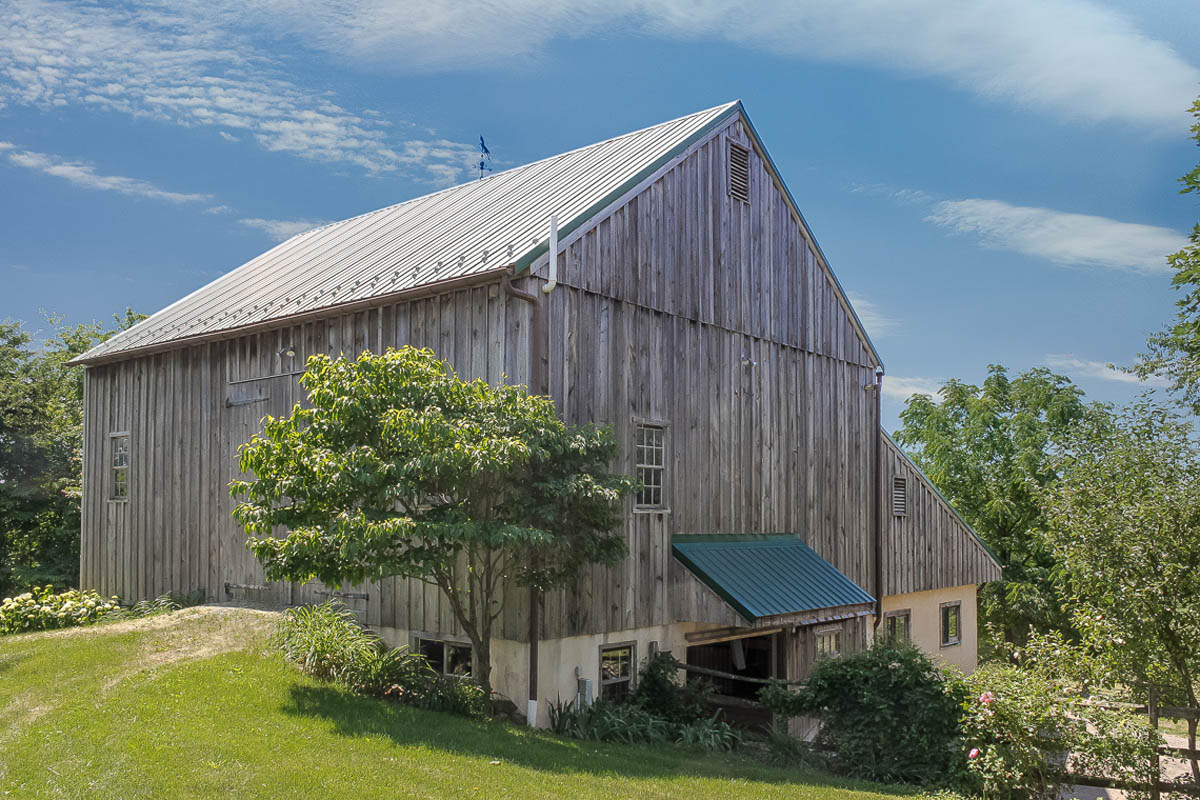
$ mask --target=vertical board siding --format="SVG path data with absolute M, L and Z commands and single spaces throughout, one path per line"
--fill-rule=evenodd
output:
M 883 458 L 885 595 L 893 595 L 997 580 L 1001 577 L 999 567 L 985 547 L 942 499 L 927 478 L 914 467 L 889 437 L 883 437 Z M 893 480 L 898 477 L 905 477 L 907 488 L 907 514 L 901 515 L 892 514 L 891 496 Z
M 633 513 L 631 497 L 623 529 L 630 556 L 617 566 L 586 568 L 572 590 L 545 594 L 541 636 L 555 638 L 691 620 L 741 625 L 735 613 L 671 558 L 672 532 L 795 532 L 861 587 L 873 587 L 872 524 L 874 401 L 862 387 L 872 383 L 875 363 L 829 273 L 759 153 L 751 149 L 750 204 L 731 200 L 726 190 L 727 141 L 751 144 L 740 119 L 692 149 L 677 165 L 594 225 L 565 241 L 557 292 L 545 296 L 550 392 L 565 420 L 609 424 L 622 447 L 619 469 L 634 472 L 634 418 L 658 420 L 667 425 L 667 512 Z M 227 483 L 237 475 L 236 448 L 260 430 L 264 414 L 283 415 L 304 398 L 296 377 L 311 353 L 355 355 L 407 344 L 432 348 L 464 377 L 528 384 L 532 310 L 491 284 L 330 317 L 87 369 L 81 579 L 85 585 L 131 601 L 167 591 L 202 592 L 208 599 L 281 604 L 320 601 L 330 591 L 319 584 L 268 584 L 234 521 Z M 911 515 L 886 528 L 887 593 L 965 584 L 990 573 L 991 564 L 936 496 L 922 494 Z M 370 595 L 362 612 L 369 623 L 400 629 L 461 634 L 438 590 L 418 581 L 393 579 L 348 590 Z M 108 500 L 108 434 L 128 430 L 131 438 L 130 500 Z M 529 612 L 529 591 L 511 584 L 504 587 L 505 609 L 495 633 L 505 639 L 524 640 Z M 907 463 L 889 450 L 884 487 Z M 525 278 L 516 283 L 533 290 L 541 282 Z

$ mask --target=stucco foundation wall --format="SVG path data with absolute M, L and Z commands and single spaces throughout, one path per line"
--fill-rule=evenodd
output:
M 937 662 L 953 665 L 970 674 L 978 665 L 977 587 L 974 583 L 950 588 L 885 596 L 882 604 L 884 613 L 909 609 L 911 613 L 912 642 Z M 957 601 L 961 603 L 960 621 L 961 631 L 960 644 L 941 647 L 941 604 Z M 881 626 L 877 629 L 881 634 L 885 627 Z
M 680 661 L 686 658 L 686 633 L 720 626 L 697 623 L 679 623 L 670 625 L 654 626 L 599 634 L 540 641 L 539 647 L 538 727 L 549 726 L 549 702 L 575 698 L 577 690 L 577 677 L 593 680 L 593 697 L 600 697 L 600 649 L 605 646 L 634 643 L 635 675 L 650 653 L 652 643 L 656 643 L 658 651 L 671 651 Z M 528 693 L 528 643 L 493 638 L 491 648 L 493 690 L 513 701 L 520 712 L 525 713 Z M 412 635 L 464 641 L 461 637 L 448 637 L 393 628 L 375 628 L 389 646 L 410 645 Z

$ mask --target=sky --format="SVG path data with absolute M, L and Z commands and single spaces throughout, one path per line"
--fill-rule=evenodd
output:
M 908 0 L 758 0 L 592 0 L 556 7 L 518 0 L 140 0 L 0 0 L 0 318 L 23 320 L 39 337 L 50 334 L 49 314 L 71 323 L 109 319 L 126 307 L 152 313 L 295 233 L 472 179 L 481 134 L 500 170 L 733 100 L 743 103 L 885 361 L 885 426 L 894 430 L 906 398 L 953 378 L 979 383 L 992 363 L 1017 371 L 1043 365 L 1074 379 L 1092 399 L 1125 402 L 1147 388 L 1109 365 L 1129 364 L 1176 310 L 1165 255 L 1180 248 L 1200 215 L 1195 196 L 1180 196 L 1177 179 L 1199 161 L 1187 108 L 1200 93 L 1200 17 L 1193 0 Z

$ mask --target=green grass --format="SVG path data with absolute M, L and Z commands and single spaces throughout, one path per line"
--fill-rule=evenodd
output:
M 817 775 L 762 766 L 743 756 L 719 756 L 666 747 L 624 747 L 563 740 L 546 733 L 495 723 L 474 722 L 357 696 L 306 678 L 267 646 L 272 616 L 245 610 L 198 608 L 140 621 L 0 639 L 0 797 L 137 798 L 421 797 L 608 798 L 827 798 L 846 800 L 884 797 L 888 789 L 855 786 Z

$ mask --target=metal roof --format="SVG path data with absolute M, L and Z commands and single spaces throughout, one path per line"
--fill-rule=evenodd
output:
M 711 588 L 750 622 L 765 617 L 794 614 L 831 608 L 875 603 L 874 598 L 805 544 L 799 536 L 788 534 L 691 534 L 674 536 L 672 542 L 674 555 L 704 583 Z
M 214 334 L 398 293 L 416 287 L 512 266 L 521 270 L 547 251 L 548 217 L 557 214 L 564 235 L 580 226 L 742 108 L 733 102 L 389 207 L 296 235 L 73 360 L 85 363 L 121 353 Z

